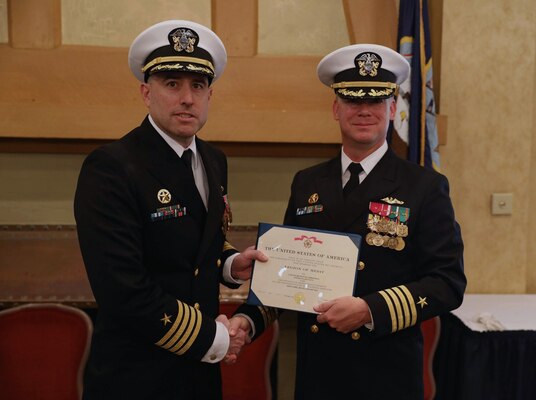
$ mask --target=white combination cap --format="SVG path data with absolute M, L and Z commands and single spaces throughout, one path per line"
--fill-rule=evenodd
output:
M 410 71 L 410 66 L 406 59 L 399 53 L 387 47 L 375 44 L 355 44 L 338 49 L 324 57 L 318 65 L 317 70 L 318 77 L 322 83 L 334 89 L 337 96 L 347 99 L 370 99 L 387 98 L 397 94 L 399 85 L 408 78 Z
M 220 77 L 224 70 L 227 62 L 227 55 L 225 47 L 219 37 L 211 30 L 200 24 L 185 20 L 169 20 L 155 24 L 139 34 L 130 46 L 128 58 L 130 70 L 139 81 L 146 82 L 149 76 L 155 73 L 167 71 L 188 72 L 197 73 L 207 76 L 211 83 Z

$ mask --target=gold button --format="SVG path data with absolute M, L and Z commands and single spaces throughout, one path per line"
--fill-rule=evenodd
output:
M 199 268 L 196 268 L 194 271 L 194 276 L 196 276 L 197 277 L 199 273 Z
M 200 308 L 200 304 L 199 303 L 195 303 L 194 306 L 195 309 L 199 310 Z
M 210 356 L 210 360 L 212 360 L 212 361 L 216 359 L 218 357 L 214 354 Z
M 363 270 L 365 267 L 365 263 L 361 261 L 359 261 L 358 268 L 358 270 Z
M 221 259 L 217 259 L 216 263 L 217 267 L 220 267 L 221 265 Z
M 310 329 L 312 333 L 317 333 L 319 330 L 318 326 L 314 324 L 315 325 L 312 325 Z
M 358 340 L 360 339 L 360 335 L 359 333 L 355 331 L 356 332 L 352 332 L 351 336 L 353 340 Z

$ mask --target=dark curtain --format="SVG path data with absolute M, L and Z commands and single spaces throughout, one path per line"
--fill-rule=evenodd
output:
M 451 313 L 441 316 L 441 334 L 434 360 L 434 372 L 437 388 L 436 400 L 536 400 L 536 331 L 500 331 L 480 332 L 472 331 L 458 318 Z

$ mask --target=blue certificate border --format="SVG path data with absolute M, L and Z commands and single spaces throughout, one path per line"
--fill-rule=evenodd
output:
M 326 233 L 327 234 L 345 236 L 351 239 L 351 240 L 356 246 L 358 250 L 358 254 L 353 289 L 353 293 L 355 293 L 357 283 L 359 258 L 361 251 L 362 236 L 358 234 L 352 233 L 332 231 L 308 228 L 287 225 L 264 223 L 258 223 L 258 231 L 256 243 L 256 248 L 258 248 L 258 244 L 259 238 L 271 229 L 275 227 L 281 227 L 287 229 L 291 229 L 299 231 Z M 251 288 L 251 283 L 253 280 L 255 269 L 255 262 L 254 260 L 252 275 L 248 295 L 246 301 L 247 304 L 259 306 L 264 306 L 257 296 L 255 294 Z

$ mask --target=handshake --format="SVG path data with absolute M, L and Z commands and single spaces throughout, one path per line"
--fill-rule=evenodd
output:
M 249 320 L 242 316 L 233 316 L 230 320 L 223 313 L 215 319 L 226 327 L 229 333 L 230 343 L 226 354 L 223 361 L 230 364 L 235 363 L 241 350 L 245 344 L 249 344 L 251 340 L 250 334 L 251 328 Z M 233 279 L 238 279 L 243 281 L 251 278 L 253 262 L 255 260 L 262 262 L 268 261 L 268 257 L 260 251 L 255 249 L 254 246 L 250 246 L 241 253 L 238 253 L 232 262 L 231 269 L 231 275 Z
M 221 314 L 215 319 L 225 325 L 229 333 L 229 337 L 230 341 L 228 349 L 223 361 L 227 363 L 232 364 L 236 362 L 241 351 L 244 345 L 251 343 L 250 333 L 251 329 L 250 323 L 244 316 L 235 316 L 229 319 L 223 314 Z

